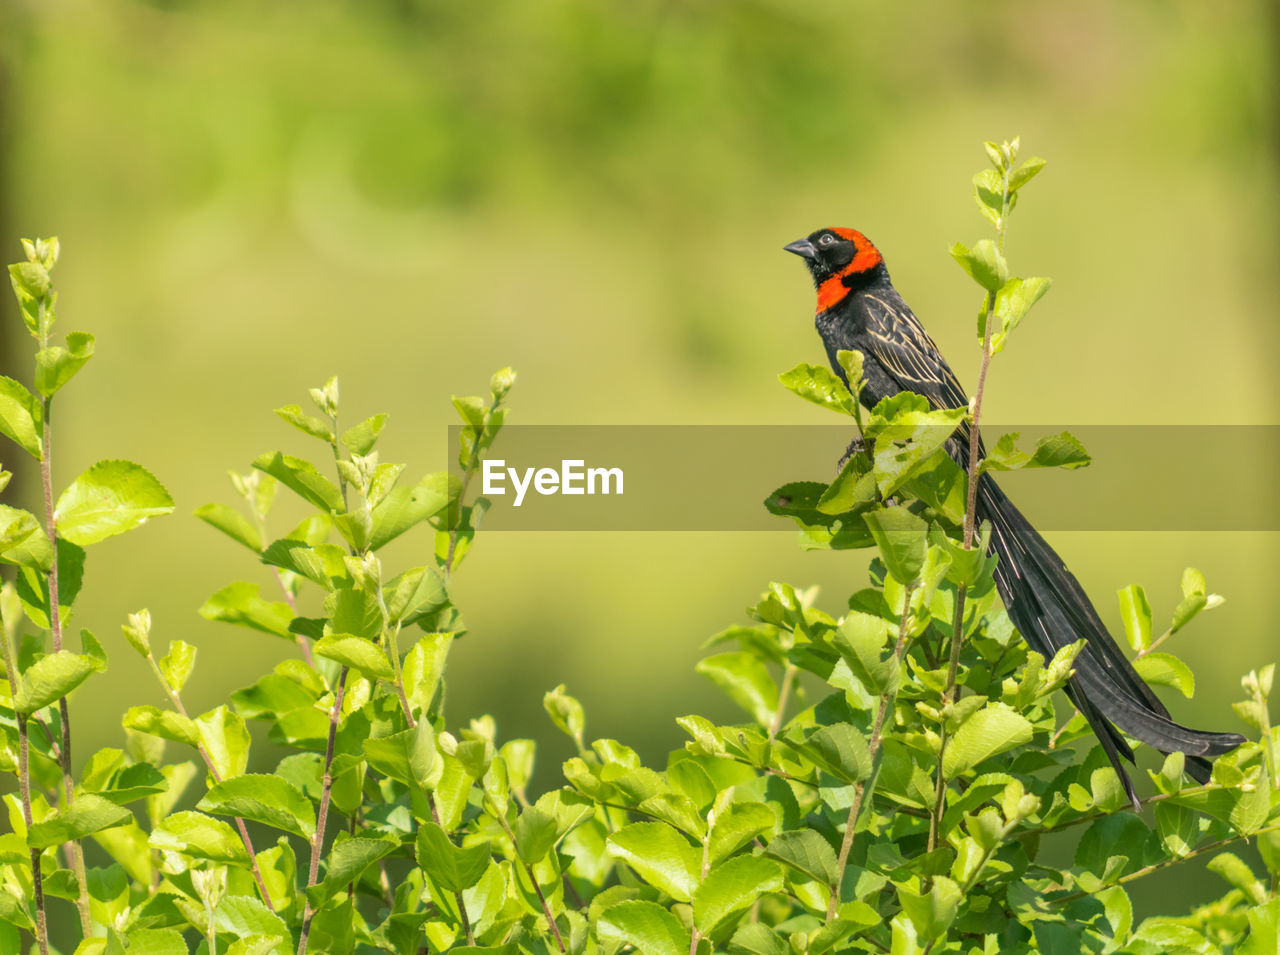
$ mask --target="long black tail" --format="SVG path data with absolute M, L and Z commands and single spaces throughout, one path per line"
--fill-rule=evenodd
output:
M 1186 772 L 1202 783 L 1209 780 L 1211 765 L 1206 757 L 1218 756 L 1244 743 L 1240 734 L 1199 731 L 1179 725 L 1121 652 L 1078 582 L 1056 554 L 987 474 L 980 479 L 976 508 L 976 519 L 992 523 L 992 549 L 998 557 L 994 582 L 1012 620 L 1031 648 L 1050 659 L 1058 649 L 1083 637 L 1088 644 L 1074 661 L 1075 672 L 1065 691 L 1093 729 L 1136 808 L 1139 804 L 1133 785 L 1121 763 L 1121 755 L 1133 763 L 1133 752 L 1119 730 L 1164 752 L 1181 751 L 1187 755 Z

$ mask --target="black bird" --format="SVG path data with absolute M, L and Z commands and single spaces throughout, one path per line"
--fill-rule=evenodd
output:
M 976 500 L 976 520 L 992 523 L 991 548 L 998 558 L 994 581 L 1010 617 L 1031 648 L 1049 658 L 1062 647 L 1084 637 L 1088 644 L 1076 659 L 1066 693 L 1092 727 L 1136 809 L 1140 807 L 1136 793 L 1119 757 L 1133 761 L 1133 752 L 1119 730 L 1166 753 L 1180 751 L 1186 754 L 1186 772 L 1203 784 L 1211 778 L 1209 760 L 1244 743 L 1240 734 L 1199 731 L 1178 725 L 1113 640 L 1076 578 L 988 474 L 980 477 Z M 870 408 L 884 398 L 906 390 L 921 395 L 937 408 L 968 408 L 968 397 L 942 354 L 892 284 L 880 252 L 863 234 L 849 228 L 821 229 L 784 247 L 804 259 L 817 289 L 816 324 L 835 374 L 847 378 L 836 357 L 841 349 L 862 352 L 865 383 L 860 398 Z M 947 447 L 960 466 L 968 466 L 968 427 L 962 427 Z

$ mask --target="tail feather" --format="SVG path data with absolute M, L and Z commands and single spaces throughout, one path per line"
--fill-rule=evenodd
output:
M 1187 772 L 1200 781 L 1207 780 L 1210 766 L 1202 757 L 1222 755 L 1245 741 L 1239 734 L 1208 732 L 1187 728 L 1173 721 L 1168 711 L 1117 646 L 1075 577 L 989 476 L 983 476 L 978 487 L 976 517 L 992 523 L 992 548 L 999 558 L 995 574 L 997 588 L 1009 614 L 1030 647 L 1048 657 L 1083 636 L 1088 643 L 1075 662 L 1075 673 L 1067 687 L 1070 696 L 1093 729 L 1136 806 L 1136 795 L 1119 757 L 1134 761 L 1132 752 L 1115 727 L 1164 752 L 1182 751 L 1188 755 Z

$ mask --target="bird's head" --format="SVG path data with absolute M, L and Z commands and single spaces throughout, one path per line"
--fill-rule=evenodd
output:
M 832 307 L 844 298 L 850 291 L 867 283 L 883 265 L 883 257 L 871 242 L 861 233 L 848 228 L 823 228 L 785 246 L 785 250 L 801 256 L 810 272 L 818 292 L 819 311 Z

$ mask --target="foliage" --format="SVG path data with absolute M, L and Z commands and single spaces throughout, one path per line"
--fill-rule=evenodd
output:
M 3 771 L 17 775 L 0 865 L 0 950 L 18 951 L 72 904 L 81 918 L 80 952 L 266 953 L 479 950 L 484 952 L 809 955 L 846 951 L 931 952 L 1273 950 L 1280 927 L 1280 808 L 1276 740 L 1268 709 L 1273 667 L 1249 674 L 1237 712 L 1259 738 L 1218 761 L 1210 785 L 1186 786 L 1178 753 L 1152 775 L 1152 822 L 1130 811 L 1116 777 L 1080 720 L 1056 709 L 1077 646 L 1048 661 L 1025 648 L 996 598 L 982 530 L 971 525 L 967 474 L 945 451 L 957 427 L 979 428 L 979 410 L 934 411 L 918 396 L 900 395 L 865 413 L 857 404 L 860 355 L 840 356 L 851 387 L 824 369 L 803 365 L 783 377 L 792 391 L 860 423 L 864 441 L 831 482 L 792 483 L 769 496 L 768 508 L 799 523 L 804 548 L 876 547 L 871 580 L 835 616 L 816 607 L 814 593 L 772 583 L 741 623 L 713 637 L 699 669 L 745 712 L 743 723 L 722 726 L 695 714 L 677 720 L 690 740 L 655 768 L 618 740 L 588 738 L 583 707 L 560 686 L 543 697 L 549 719 L 574 742 L 558 788 L 529 792 L 536 747 L 527 739 L 502 740 L 488 716 L 451 729 L 442 718 L 447 654 L 466 629 L 449 584 L 476 539 L 488 502 L 471 494 L 472 479 L 503 425 L 513 372 L 497 372 L 486 396 L 453 399 L 463 425 L 457 472 L 402 483 L 403 466 L 380 459 L 385 414 L 345 427 L 337 379 L 310 393 L 316 414 L 291 404 L 276 413 L 321 446 L 317 461 L 272 451 L 232 480 L 243 506 L 205 505 L 195 513 L 267 567 L 281 599 L 244 580 L 219 588 L 200 609 L 204 616 L 294 643 L 298 652 L 203 715 L 188 712 L 182 694 L 196 674 L 196 648 L 174 639 L 162 653 L 149 612 L 130 614 L 122 633 L 158 679 L 169 704 L 128 710 L 124 748 L 97 751 L 72 778 L 66 695 L 108 665 L 100 642 L 83 630 L 78 654 L 61 646 L 90 545 L 173 508 L 151 473 L 130 462 L 102 461 L 75 480 L 44 516 L 4 507 L 0 558 L 18 570 L 0 596 L 4 624 Z M 40 463 L 49 463 L 51 398 L 93 354 L 88 335 L 50 345 L 56 241 L 27 244 L 28 261 L 10 269 L 26 324 L 39 343 L 34 393 L 4 378 L 0 429 Z M 1001 246 L 1017 194 L 1039 165 L 1015 166 L 1017 144 L 988 144 L 996 175 L 979 174 L 975 195 L 1000 239 L 954 253 L 983 288 L 983 369 L 1049 283 L 1009 277 Z M 1153 640 L 1152 609 L 1140 587 L 1121 591 L 1126 627 L 1145 679 L 1194 692 L 1187 664 L 1155 648 L 1222 600 L 1190 569 L 1166 633 Z M 1125 884 L 1206 853 L 1230 889 L 1189 916 L 1134 920 Z M 1081 466 L 1088 456 L 1069 435 L 1020 453 L 1011 435 L 996 443 L 982 467 Z M 383 545 L 426 528 L 428 558 L 417 567 L 384 567 Z M 309 508 L 309 517 L 282 534 L 269 525 L 281 487 Z M 269 772 L 250 772 L 255 736 L 289 750 Z M 1256 838 L 1270 884 L 1225 846 Z M 1046 834 L 1078 834 L 1070 863 L 1041 848 Z

